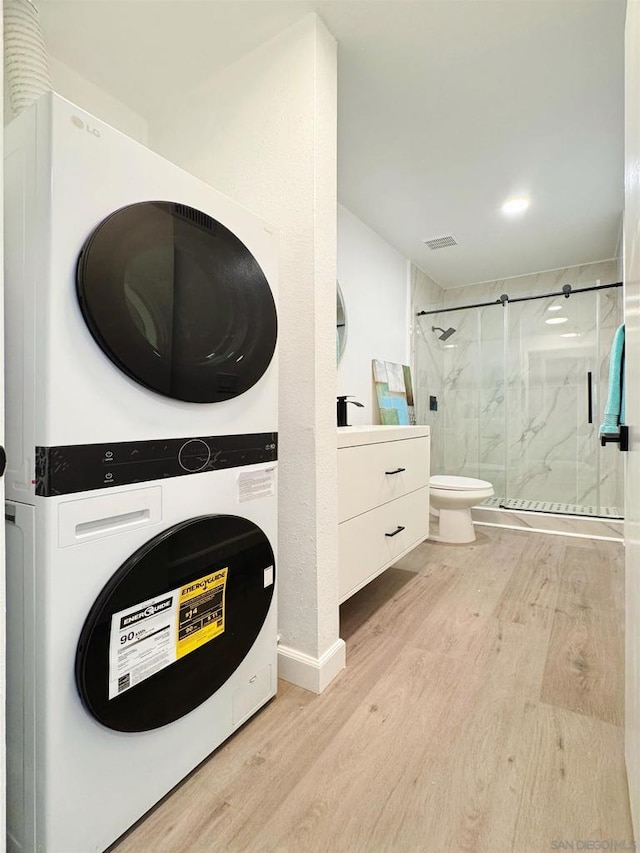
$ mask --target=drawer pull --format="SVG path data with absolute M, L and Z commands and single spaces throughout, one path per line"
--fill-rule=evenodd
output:
M 391 475 L 400 473 L 406 471 L 406 469 L 402 467 L 400 467 L 395 470 L 391 471 L 385 471 L 386 476 L 387 475 Z
M 394 532 L 390 533 L 385 533 L 386 538 L 387 537 L 392 537 L 403 531 L 406 528 L 403 526 L 398 526 L 396 530 Z

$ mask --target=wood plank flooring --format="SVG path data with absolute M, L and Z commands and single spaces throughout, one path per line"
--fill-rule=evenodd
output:
M 620 544 L 479 527 L 477 542 L 464 547 L 425 542 L 341 607 L 341 635 L 347 642 L 348 667 L 320 697 L 281 681 L 279 694 L 113 848 L 114 853 L 269 853 L 469 853 L 536 853 L 610 839 L 633 846 L 623 754 L 623 550 Z

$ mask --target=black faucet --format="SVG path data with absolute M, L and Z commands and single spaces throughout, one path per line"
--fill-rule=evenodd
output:
M 337 397 L 337 427 L 350 426 L 347 422 L 347 404 L 350 403 L 359 407 L 364 408 L 363 404 L 355 400 L 349 400 L 347 395 Z

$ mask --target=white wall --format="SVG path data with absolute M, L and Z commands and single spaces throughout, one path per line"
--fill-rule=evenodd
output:
M 80 75 L 73 69 L 49 54 L 49 64 L 53 89 L 63 97 L 136 140 L 146 144 L 148 139 L 148 124 L 146 119 L 90 81 Z M 9 121 L 12 117 L 7 89 L 4 93 L 5 121 Z
M 272 223 L 280 231 L 279 334 L 280 403 L 279 448 L 279 602 L 280 658 L 283 677 L 318 691 L 344 664 L 344 644 L 338 640 L 337 517 L 337 482 L 335 421 L 336 141 L 336 46 L 333 38 L 316 15 L 310 15 L 232 65 L 192 94 L 168 117 L 149 126 L 151 147 Z
M 120 101 L 80 75 L 70 67 L 51 55 L 49 61 L 53 87 L 56 92 L 132 138 L 145 144 L 148 140 L 148 121 Z
M 640 2 L 631 2 L 627 5 L 625 79 L 625 214 L 624 239 L 626 410 L 626 419 L 630 429 L 630 452 L 626 455 L 625 557 L 626 573 L 625 631 L 626 639 L 625 670 L 626 698 L 625 721 L 625 749 L 631 807 L 635 838 L 640 840 Z
M 347 333 L 346 346 L 338 368 L 337 395 L 351 395 L 365 406 L 361 409 L 355 406 L 348 406 L 349 424 L 380 423 L 372 377 L 372 358 L 404 364 L 409 364 L 408 305 L 408 287 L 409 265 L 407 260 L 345 207 L 338 205 L 338 280 L 343 293 L 347 320 Z

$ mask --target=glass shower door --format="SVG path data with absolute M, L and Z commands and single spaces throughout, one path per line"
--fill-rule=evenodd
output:
M 616 515 L 615 508 L 602 506 L 603 466 L 616 466 L 611 453 L 605 458 L 599 445 L 598 432 L 603 405 L 600 392 L 605 389 L 602 379 L 607 360 L 601 353 L 609 333 L 600 327 L 600 292 L 588 292 L 510 304 L 505 308 L 506 342 L 505 348 L 507 403 L 506 428 L 506 487 L 504 505 L 512 509 L 586 515 Z M 611 470 L 603 480 L 616 480 L 617 473 Z
M 494 304 L 484 307 L 451 311 L 443 310 L 418 319 L 414 341 L 414 362 L 416 366 L 417 408 L 417 422 L 431 425 L 431 473 L 483 478 L 493 484 L 496 496 L 502 496 L 505 491 L 505 463 L 504 440 L 505 410 L 503 308 Z
M 598 290 L 598 366 L 597 371 L 599 393 L 598 398 L 596 426 L 598 430 L 603 421 L 608 389 L 608 378 L 611 348 L 615 332 L 623 320 L 623 287 Z M 615 445 L 601 446 L 598 442 L 597 447 L 599 471 L 599 516 L 623 518 L 624 514 L 624 454 L 620 453 Z
M 586 291 L 574 290 L 567 299 L 564 295 L 482 305 L 433 307 L 427 316 L 418 315 L 414 338 L 414 361 L 418 423 L 432 425 L 432 473 L 481 478 L 493 483 L 495 495 L 486 502 L 489 506 L 554 513 L 612 517 L 623 517 L 623 457 L 612 445 L 602 448 L 598 436 L 606 400 L 610 351 L 615 330 L 622 321 L 622 287 L 605 287 Z

